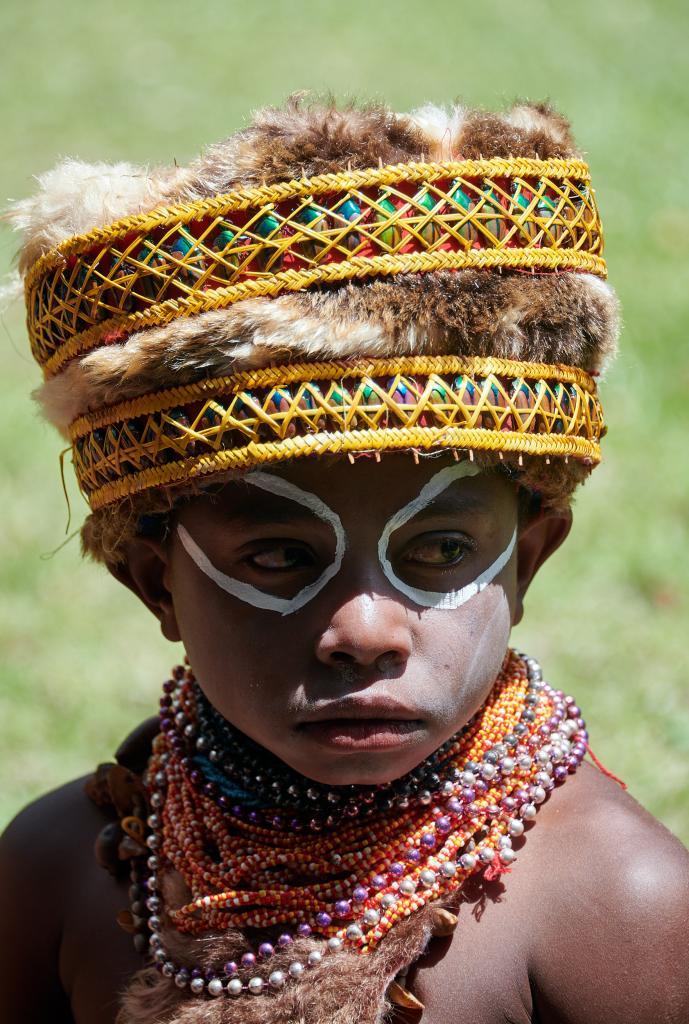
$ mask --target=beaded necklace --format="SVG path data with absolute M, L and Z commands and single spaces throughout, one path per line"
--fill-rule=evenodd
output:
M 452 771 L 451 759 L 457 737 L 452 737 L 418 766 L 400 779 L 378 786 L 345 785 L 336 787 L 327 786 L 304 777 L 228 723 L 210 704 L 199 688 L 194 693 L 196 725 L 186 722 L 186 738 L 196 737 L 191 781 L 197 783 L 204 778 L 206 794 L 214 796 L 219 807 L 254 823 L 263 822 L 277 828 L 287 827 L 293 831 L 309 830 L 316 832 L 332 827 L 343 817 L 361 817 L 397 808 L 408 809 L 410 799 L 416 798 L 427 804 L 439 787 L 443 777 Z
M 390 785 L 326 787 L 302 778 L 219 718 L 202 695 L 190 668 L 177 667 L 162 689 L 160 727 L 145 780 L 151 808 L 146 843 L 150 852 L 134 887 L 141 913 L 141 892 L 145 889 L 149 952 L 161 973 L 195 995 L 208 997 L 256 995 L 280 989 L 343 948 L 369 955 L 396 923 L 430 903 L 456 892 L 470 876 L 482 871 L 488 882 L 509 871 L 515 856 L 511 842 L 536 815 L 549 790 L 575 772 L 587 751 L 587 729 L 574 700 L 543 682 L 538 662 L 510 650 L 488 699 L 463 729 L 410 774 Z M 239 959 L 210 970 L 181 966 L 172 959 L 161 934 L 165 916 L 178 931 L 195 936 L 228 928 L 278 930 L 277 938 L 247 950 Z M 177 870 L 192 894 L 188 904 L 166 908 L 161 890 L 164 871 Z M 308 936 L 320 940 L 303 959 L 294 959 L 286 971 L 269 969 L 271 955 Z M 307 792 L 307 810 L 297 810 Z

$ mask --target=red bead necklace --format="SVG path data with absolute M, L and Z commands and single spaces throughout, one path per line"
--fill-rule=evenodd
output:
M 196 995 L 238 995 L 275 990 L 343 947 L 370 954 L 395 924 L 427 904 L 459 889 L 468 877 L 483 870 L 488 881 L 507 871 L 515 857 L 511 840 L 522 833 L 549 791 L 577 768 L 586 752 L 587 732 L 574 701 L 542 681 L 537 663 L 510 650 L 487 701 L 448 747 L 445 776 L 438 791 L 410 801 L 408 806 L 341 823 L 329 831 L 297 833 L 255 822 L 218 805 L 206 780 L 191 768 L 181 737 L 194 737 L 196 683 L 190 669 L 177 669 L 166 689 L 170 697 L 161 711 L 161 727 L 146 776 L 151 806 L 148 867 L 149 949 L 162 972 Z M 245 953 L 239 964 L 228 964 L 209 973 L 180 966 L 170 959 L 161 935 L 163 909 L 176 930 L 195 936 L 222 929 L 280 929 L 277 946 L 284 949 L 296 939 L 312 936 L 322 939 L 303 962 L 295 959 L 286 972 L 268 969 L 274 946 L 268 941 Z M 160 886 L 164 871 L 176 870 L 189 888 L 190 898 L 183 906 L 163 908 Z M 267 974 L 256 968 L 265 962 Z

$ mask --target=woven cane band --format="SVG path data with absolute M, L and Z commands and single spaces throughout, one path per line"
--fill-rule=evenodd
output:
M 599 441 L 605 429 L 594 381 L 580 369 L 558 365 L 521 363 L 498 359 L 437 356 L 287 365 L 238 374 L 151 394 L 78 419 L 72 426 L 73 458 L 80 487 L 93 510 L 148 488 L 178 483 L 230 469 L 239 469 L 311 455 L 411 449 L 421 452 L 446 449 L 509 452 L 578 458 L 595 465 L 600 459 Z
M 143 328 L 170 323 L 177 318 L 226 307 L 249 296 L 272 296 L 348 280 L 445 269 L 508 268 L 536 271 L 580 270 L 606 276 L 602 229 L 586 163 L 574 160 L 509 159 L 403 164 L 330 174 L 235 192 L 135 216 L 69 239 L 38 260 L 26 278 L 28 326 L 34 356 L 48 374 L 55 373 L 71 358 L 102 343 L 118 342 Z

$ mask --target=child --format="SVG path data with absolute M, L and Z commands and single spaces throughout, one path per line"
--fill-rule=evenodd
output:
M 163 685 L 159 716 L 128 737 L 112 764 L 43 798 L 22 812 L 2 838 L 3 1020 L 136 1024 L 216 1022 L 377 1022 L 390 1017 L 431 1022 L 677 1022 L 689 1020 L 688 929 L 689 859 L 681 845 L 610 778 L 587 763 L 587 728 L 574 699 L 547 685 L 535 660 L 507 646 L 531 579 L 570 531 L 570 495 L 597 462 L 604 427 L 595 380 L 616 349 L 616 300 L 606 282 L 596 198 L 563 118 L 546 105 L 518 104 L 504 114 L 428 107 L 404 116 L 378 106 L 340 109 L 295 101 L 268 111 L 186 168 L 156 169 L 65 163 L 41 180 L 41 193 L 17 205 L 32 349 L 46 376 L 39 396 L 48 417 L 70 438 L 78 481 L 92 508 L 82 532 L 84 549 L 141 599 L 171 641 L 183 640 L 189 658 Z

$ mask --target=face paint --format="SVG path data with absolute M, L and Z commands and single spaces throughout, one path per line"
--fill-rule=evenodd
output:
M 339 516 L 315 495 L 302 489 L 278 476 L 261 472 L 253 472 L 245 478 L 247 483 L 300 504 L 330 526 L 335 535 L 336 545 L 334 560 L 314 582 L 305 587 L 290 599 L 281 598 L 265 593 L 259 589 L 225 574 L 214 565 L 182 524 L 177 524 L 177 532 L 183 546 L 198 568 L 224 591 L 256 608 L 278 612 L 284 616 L 297 611 L 310 601 L 338 573 L 343 560 L 346 544 L 345 534 Z
M 439 609 L 456 609 L 484 589 L 502 570 L 508 562 L 515 547 L 517 536 L 516 526 L 506 549 L 490 566 L 473 581 L 457 591 L 439 592 L 421 590 L 407 585 L 397 577 L 387 555 L 390 537 L 394 532 L 412 519 L 418 512 L 429 504 L 455 480 L 463 477 L 477 475 L 481 470 L 470 462 L 462 462 L 437 472 L 422 489 L 418 496 L 391 517 L 380 538 L 378 545 L 378 553 L 381 566 L 386 577 L 393 586 L 417 605 Z
M 198 568 L 224 591 L 254 607 L 287 615 L 299 610 L 321 591 L 340 570 L 346 547 L 346 536 L 339 516 L 315 494 L 305 491 L 280 477 L 258 471 L 246 476 L 246 482 L 265 490 L 301 504 L 330 526 L 336 537 L 335 558 L 317 580 L 305 587 L 292 598 L 279 598 L 225 574 L 214 565 L 182 524 L 177 524 L 177 532 L 183 546 Z M 398 591 L 420 606 L 445 610 L 457 608 L 482 591 L 507 565 L 516 545 L 517 533 L 516 527 L 506 548 L 490 566 L 473 581 L 457 591 L 441 592 L 420 590 L 407 585 L 396 575 L 387 555 L 390 536 L 430 503 L 456 479 L 479 474 L 482 470 L 468 461 L 441 470 L 423 487 L 418 496 L 391 517 L 378 542 L 378 553 L 381 567 L 387 579 Z

